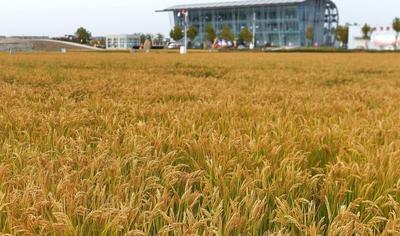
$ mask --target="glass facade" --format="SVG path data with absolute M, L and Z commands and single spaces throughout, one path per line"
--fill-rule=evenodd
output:
M 330 0 L 305 0 L 305 1 L 294 3 L 274 4 L 270 4 L 254 6 L 245 6 L 206 7 L 190 9 L 174 9 L 174 21 L 175 25 L 183 25 L 183 20 L 177 16 L 180 10 L 187 10 L 189 13 L 189 26 L 195 26 L 200 31 L 193 43 L 195 47 L 200 47 L 205 40 L 205 26 L 210 24 L 218 34 L 224 26 L 229 26 L 236 38 L 242 28 L 247 27 L 251 31 L 255 30 L 255 40 L 256 46 L 261 47 L 266 45 L 277 46 L 306 46 L 309 42 L 306 36 L 307 28 L 312 27 L 314 35 L 313 44 L 326 45 L 332 43 L 332 41 L 327 42 L 326 17 L 326 9 L 327 5 Z M 334 33 L 330 29 L 328 33 Z
M 106 37 L 106 48 L 109 49 L 119 49 L 124 50 L 134 48 L 138 48 L 140 45 L 140 39 L 139 35 L 110 35 Z

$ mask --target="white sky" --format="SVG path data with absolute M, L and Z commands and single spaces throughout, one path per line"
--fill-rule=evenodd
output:
M 16 35 L 59 36 L 66 34 L 73 34 L 76 29 L 80 26 L 86 27 L 95 35 L 102 35 L 118 33 L 125 33 L 146 32 L 155 33 L 160 32 L 166 35 L 170 29 L 170 22 L 168 13 L 155 13 L 155 10 L 162 9 L 172 5 L 185 3 L 215 2 L 215 0 L 1 0 L 0 11 L 0 35 L 5 35 L 9 36 Z M 367 22 L 372 25 L 390 25 L 394 17 L 400 17 L 400 0 L 333 0 L 339 7 L 341 18 L 341 24 L 346 22 L 355 23 L 353 22 L 363 23 Z

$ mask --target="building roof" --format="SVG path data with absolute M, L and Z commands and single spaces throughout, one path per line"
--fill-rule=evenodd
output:
M 134 37 L 139 38 L 140 36 L 140 34 L 108 34 L 110 35 L 106 35 L 106 37 L 128 37 L 132 38 Z
M 172 6 L 160 11 L 164 11 L 185 10 L 201 9 L 212 8 L 227 8 L 238 7 L 259 6 L 271 5 L 282 4 L 287 4 L 302 3 L 308 1 L 306 0 L 242 0 L 244 1 L 240 1 L 218 2 L 211 3 L 189 4 L 185 4 Z

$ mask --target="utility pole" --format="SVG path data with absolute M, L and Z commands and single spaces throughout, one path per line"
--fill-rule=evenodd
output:
M 254 12 L 253 15 L 253 40 L 252 45 L 253 43 L 253 50 L 255 47 L 256 38 L 255 40 L 256 34 L 256 12 Z
M 185 47 L 184 54 L 187 54 L 188 46 L 188 38 L 187 34 L 188 30 L 188 16 L 189 14 L 187 10 L 184 14 L 185 20 L 184 27 L 185 25 L 184 29 Z

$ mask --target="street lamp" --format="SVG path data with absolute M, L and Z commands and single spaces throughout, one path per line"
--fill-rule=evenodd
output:
M 253 15 L 253 26 L 249 28 L 253 29 L 252 30 L 253 36 L 252 48 L 253 46 L 252 50 L 253 49 L 255 48 L 256 38 L 256 29 L 257 29 L 260 27 L 256 25 L 256 12 L 254 12 Z
M 188 30 L 188 21 L 189 12 L 186 10 L 181 10 L 183 11 L 179 11 L 177 15 L 179 18 L 183 18 L 184 34 L 184 45 L 181 49 L 180 53 L 183 54 L 187 54 L 188 42 L 187 32 Z

